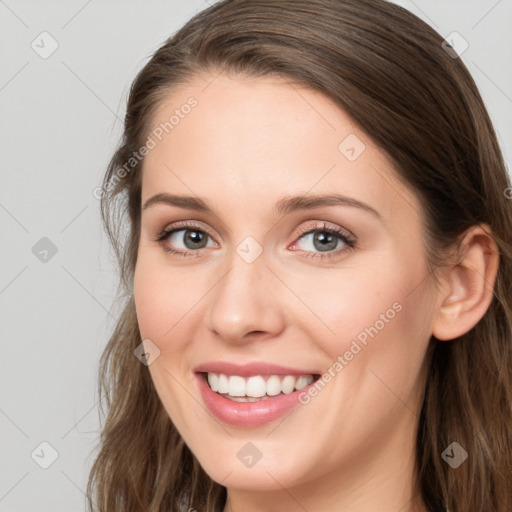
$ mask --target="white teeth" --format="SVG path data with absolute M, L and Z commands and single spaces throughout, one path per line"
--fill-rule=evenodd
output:
M 281 393 L 281 383 L 280 379 L 277 375 L 273 375 L 268 378 L 268 379 L 266 383 L 266 392 L 269 396 L 273 396 L 277 395 Z
M 281 383 L 282 391 L 283 393 L 288 394 L 292 393 L 294 390 L 296 379 L 297 378 L 291 375 L 286 375 L 288 376 L 285 376 Z
M 218 375 L 217 375 L 213 373 L 209 373 L 208 376 L 208 382 L 210 386 L 211 389 L 216 392 L 218 391 L 219 378 Z
M 249 397 L 263 397 L 266 393 L 266 384 L 264 379 L 260 376 L 251 376 L 247 381 L 246 390 L 245 394 Z
M 307 386 L 311 383 L 313 379 L 309 376 L 300 376 L 297 380 L 295 384 L 295 390 L 299 390 L 302 389 Z
M 244 378 L 239 376 L 229 376 L 229 389 L 228 393 L 232 396 L 237 396 L 241 397 L 246 396 L 246 382 Z
M 246 378 L 234 375 L 228 377 L 226 374 L 208 373 L 207 379 L 212 390 L 221 394 L 226 394 L 230 397 L 239 398 L 234 401 L 257 401 L 256 399 L 279 395 L 280 393 L 289 394 L 296 390 L 302 389 L 310 384 L 314 379 L 313 375 L 303 375 L 299 376 L 291 375 L 287 375 L 283 377 L 278 375 L 272 375 L 267 378 L 259 375 Z
M 228 395 L 224 397 L 230 400 L 240 402 L 254 402 L 268 399 L 270 397 L 266 396 L 258 398 L 246 396 L 247 397 L 233 397 L 229 395 Z
M 229 386 L 228 379 L 225 374 L 220 374 L 218 380 L 218 387 L 217 392 L 221 394 L 224 393 L 228 393 L 229 389 Z

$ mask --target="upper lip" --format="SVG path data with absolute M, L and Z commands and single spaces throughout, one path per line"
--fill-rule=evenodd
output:
M 193 371 L 197 373 L 205 372 L 216 373 L 221 373 L 227 375 L 235 375 L 245 377 L 260 375 L 319 375 L 318 371 L 307 369 L 301 369 L 293 368 L 262 362 L 254 362 L 243 364 L 239 364 L 222 361 L 213 361 L 197 365 Z

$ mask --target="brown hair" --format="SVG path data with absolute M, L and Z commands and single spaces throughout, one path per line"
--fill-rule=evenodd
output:
M 205 473 L 174 427 L 156 393 L 147 367 L 132 354 L 141 341 L 131 290 L 139 240 L 142 160 L 120 176 L 119 170 L 144 143 L 151 129 L 152 114 L 169 92 L 203 72 L 255 77 L 274 75 L 319 91 L 334 101 L 379 145 L 392 161 L 401 180 L 418 195 L 423 209 L 428 261 L 435 278 L 435 269 L 447 264 L 446 255 L 468 227 L 483 223 L 489 225 L 501 256 L 492 302 L 479 324 L 458 339 L 446 342 L 431 337 L 426 387 L 417 436 L 416 465 L 417 486 L 425 505 L 435 512 L 447 506 L 451 512 L 512 511 L 512 306 L 511 302 L 512 276 L 512 210 L 504 192 L 511 185 L 491 121 L 475 84 L 460 58 L 452 58 L 442 46 L 443 38 L 428 25 L 403 8 L 382 0 L 224 0 L 199 13 L 158 49 L 133 82 L 128 101 L 123 140 L 111 160 L 103 181 L 102 218 L 119 262 L 124 303 L 122 313 L 101 359 L 99 390 L 109 410 L 101 433 L 100 448 L 88 480 L 89 509 L 112 512 L 188 510 L 188 506 L 207 512 L 222 512 L 227 491 Z M 455 440 L 470 454 L 467 460 L 454 471 L 440 455 Z

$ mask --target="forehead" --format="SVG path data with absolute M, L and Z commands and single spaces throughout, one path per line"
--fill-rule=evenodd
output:
M 383 152 L 331 99 L 321 93 L 279 78 L 235 78 L 219 75 L 201 77 L 172 91 L 156 110 L 151 123 L 155 146 L 145 158 L 143 176 L 143 201 L 151 195 L 163 192 L 209 197 L 215 195 L 219 203 L 228 200 L 243 209 L 255 205 L 261 208 L 267 202 L 270 207 L 284 195 L 311 193 L 338 193 L 357 198 L 371 204 L 385 216 L 393 216 L 417 206 L 416 197 L 398 179 L 395 171 Z

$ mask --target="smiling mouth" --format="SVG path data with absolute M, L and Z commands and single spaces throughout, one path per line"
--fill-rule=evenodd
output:
M 320 374 L 288 375 L 256 375 L 245 377 L 234 375 L 228 375 L 217 372 L 200 372 L 203 378 L 211 389 L 219 395 L 228 400 L 239 402 L 253 402 L 271 399 L 278 396 L 287 395 L 300 390 L 315 382 L 320 378 Z

